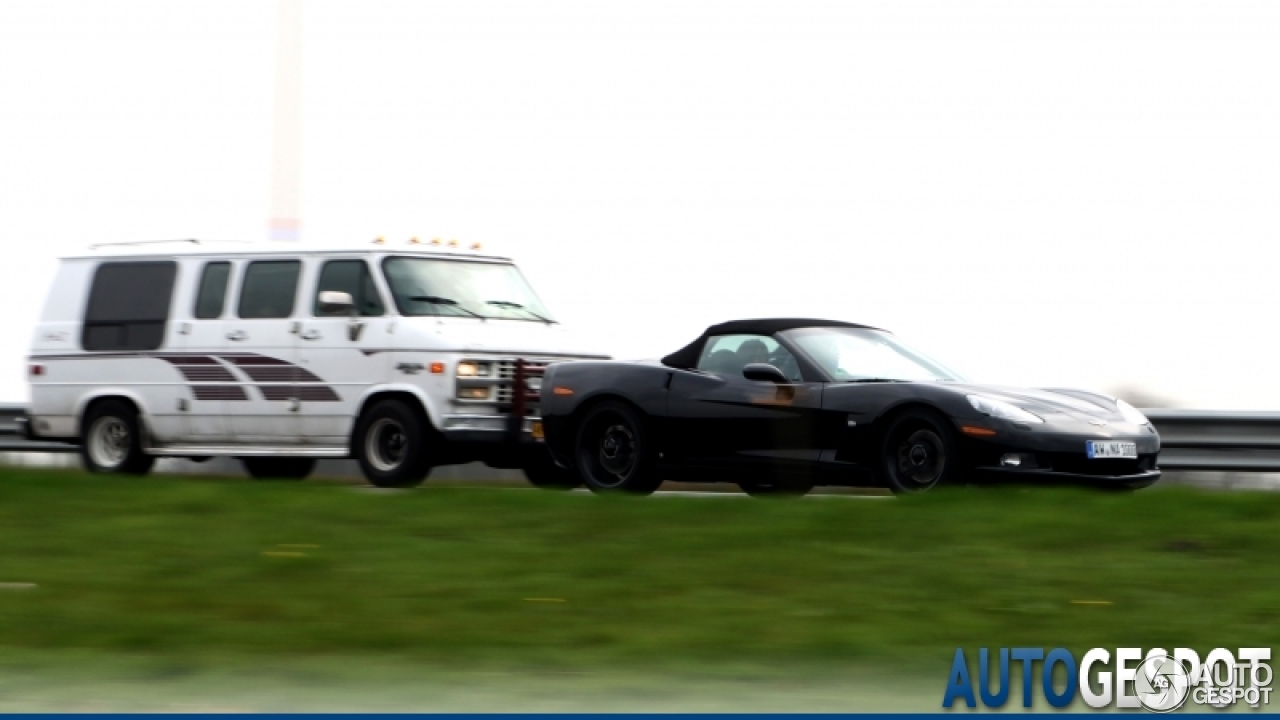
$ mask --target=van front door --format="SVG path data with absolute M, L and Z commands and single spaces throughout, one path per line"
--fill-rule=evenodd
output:
M 249 261 L 243 273 L 235 316 L 224 323 L 226 346 L 222 359 L 244 378 L 248 397 L 247 402 L 227 403 L 227 416 L 236 444 L 261 445 L 297 445 L 301 434 L 301 400 L 299 396 L 298 336 L 301 328 L 300 320 L 294 319 L 302 263 L 297 260 L 272 260 Z
M 311 316 L 303 320 L 300 336 L 302 418 L 304 443 L 343 446 L 348 443 L 361 401 L 371 386 L 386 382 L 390 369 L 390 330 L 393 319 L 386 317 L 386 307 L 367 262 L 361 259 L 327 259 L 316 268 L 312 290 L 299 314 Z M 337 292 L 349 295 L 353 302 L 351 308 L 326 308 L 318 301 L 321 292 Z

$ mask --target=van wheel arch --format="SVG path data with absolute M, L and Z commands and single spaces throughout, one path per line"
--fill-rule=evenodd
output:
M 435 425 L 421 398 L 411 392 L 400 390 L 389 390 L 372 393 L 364 399 L 354 416 L 348 440 L 348 450 L 354 458 L 356 435 L 359 429 L 360 420 L 370 408 L 385 400 L 394 399 L 405 403 L 412 409 L 419 414 L 421 420 L 431 433 L 438 435 L 440 431 Z

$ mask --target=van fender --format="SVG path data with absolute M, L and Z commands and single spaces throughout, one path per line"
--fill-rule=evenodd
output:
M 416 397 L 423 408 L 431 425 L 438 430 L 443 422 L 442 413 L 430 396 L 420 387 L 412 384 L 404 383 L 391 383 L 373 386 L 365 390 L 358 400 L 357 407 L 363 408 L 371 396 L 388 393 L 405 393 Z M 353 418 L 354 422 L 359 418 Z
M 83 435 L 84 414 L 90 404 L 99 399 L 118 397 L 131 401 L 138 410 L 138 419 L 140 427 L 142 448 L 145 452 L 152 447 L 152 435 L 148 408 L 141 395 L 134 390 L 122 387 L 112 387 L 108 386 L 94 389 L 81 396 L 77 401 L 73 409 L 73 415 L 78 438 Z

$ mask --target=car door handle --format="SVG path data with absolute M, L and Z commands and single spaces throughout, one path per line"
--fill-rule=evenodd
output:
M 240 341 L 244 340 L 248 338 L 248 333 L 242 330 L 237 330 L 232 332 L 227 333 L 226 338 L 233 341 Z
M 319 330 L 311 329 L 301 333 L 300 338 L 304 340 L 314 340 L 319 339 L 323 336 Z

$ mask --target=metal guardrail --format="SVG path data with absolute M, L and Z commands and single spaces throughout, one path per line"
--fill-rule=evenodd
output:
M 1161 408 L 1143 410 L 1160 433 L 1162 444 L 1159 462 L 1160 469 L 1230 472 L 1280 472 L 1280 412 L 1214 411 Z M 0 406 L 0 452 L 73 453 L 78 447 L 66 443 L 31 441 L 24 436 L 25 406 Z

